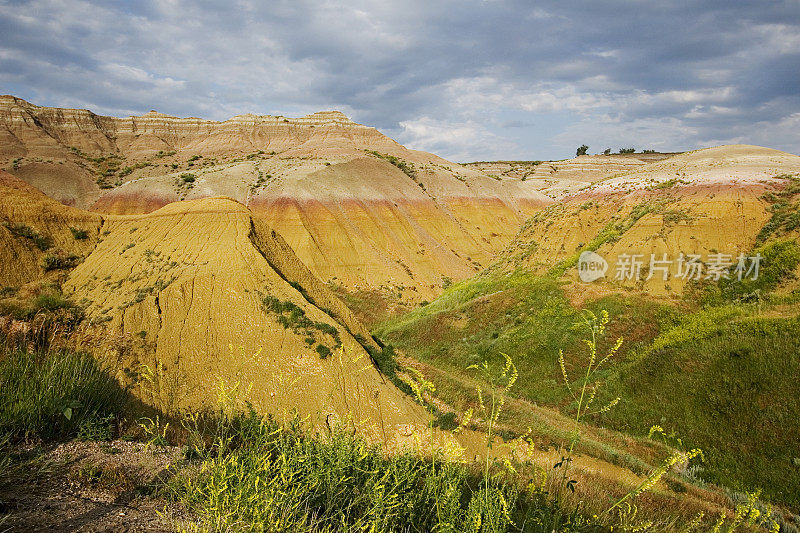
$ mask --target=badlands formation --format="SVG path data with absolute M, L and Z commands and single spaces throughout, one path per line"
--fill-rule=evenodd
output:
M 437 297 L 446 285 L 487 268 L 554 274 L 578 284 L 577 259 L 582 251 L 593 251 L 610 260 L 622 253 L 670 254 L 750 253 L 774 213 L 775 195 L 787 187 L 786 174 L 800 174 L 800 157 L 755 146 L 727 146 L 674 155 L 583 156 L 564 162 L 455 164 L 426 153 L 408 150 L 374 129 L 356 124 L 337 112 L 316 113 L 299 119 L 246 115 L 220 122 L 150 113 L 141 117 L 105 118 L 88 111 L 39 107 L 6 95 L 0 98 L 0 211 L 0 285 L 31 294 L 48 284 L 58 284 L 68 298 L 84 307 L 91 335 L 100 335 L 103 354 L 114 361 L 122 378 L 147 367 L 162 381 L 156 403 L 179 409 L 213 400 L 213 383 L 252 383 L 252 402 L 265 410 L 300 410 L 322 415 L 352 413 L 387 441 L 409 435 L 403 425 L 425 425 L 428 415 L 378 371 L 373 355 L 382 349 L 357 316 L 374 320 L 377 310 L 360 308 L 359 294 L 372 294 L 407 306 Z M 613 282 L 613 266 L 606 279 L 580 292 L 634 290 L 668 298 L 681 296 L 681 279 Z
M 596 181 L 536 214 L 524 225 L 512 244 L 502 253 L 494 266 L 509 269 L 523 268 L 538 273 L 548 272 L 557 265 L 570 281 L 578 282 L 577 259 L 582 251 L 595 251 L 611 264 L 605 279 L 625 288 L 642 290 L 651 295 L 679 297 L 686 282 L 672 271 L 668 281 L 663 280 L 661 271 L 647 280 L 650 256 L 675 260 L 681 255 L 698 255 L 706 262 L 710 255 L 720 253 L 736 258 L 740 254 L 746 254 L 765 241 L 758 237 L 775 212 L 768 195 L 783 191 L 790 182 L 789 177 L 800 173 L 800 157 L 772 149 L 746 145 L 732 145 L 683 153 Z M 614 263 L 621 254 L 640 254 L 644 262 L 641 279 L 615 280 Z
M 143 400 L 166 411 L 215 405 L 217 386 L 248 388 L 246 397 L 258 410 L 285 417 L 294 409 L 313 417 L 316 425 L 345 420 L 350 415 L 364 433 L 391 443 L 408 436 L 412 427 L 426 425 L 428 415 L 377 371 L 365 349 L 378 349 L 377 344 L 349 310 L 301 263 L 279 235 L 258 220 L 239 202 L 223 197 L 177 202 L 145 215 L 100 215 L 64 206 L 7 173 L 0 171 L 0 245 L 0 282 L 20 298 L 59 284 L 65 296 L 85 307 L 84 345 L 115 368 L 121 381 L 129 383 L 146 368 L 153 386 L 137 392 Z
M 152 111 L 140 117 L 116 118 L 99 116 L 84 110 L 39 107 L 12 96 L 0 96 L 0 166 L 64 204 L 103 214 L 148 214 L 170 203 L 224 195 L 250 208 L 254 218 L 274 228 L 317 277 L 351 293 L 378 292 L 385 301 L 413 304 L 435 297 L 449 281 L 467 278 L 487 265 L 493 256 L 511 241 L 520 225 L 535 211 L 553 202 L 531 182 L 493 177 L 476 169 L 452 163 L 431 154 L 407 149 L 372 128 L 357 124 L 338 112 L 320 112 L 302 118 L 244 115 L 222 122 L 169 116 Z

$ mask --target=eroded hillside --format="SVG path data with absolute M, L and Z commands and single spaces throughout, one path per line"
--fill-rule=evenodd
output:
M 0 166 L 62 202 L 108 214 L 146 214 L 172 202 L 224 195 L 243 203 L 284 237 L 300 258 L 320 279 L 351 293 L 373 293 L 389 303 L 412 304 L 439 294 L 451 280 L 465 279 L 487 265 L 493 255 L 510 242 L 523 220 L 553 201 L 522 180 L 494 177 L 423 152 L 408 150 L 374 129 L 354 123 L 338 112 L 321 112 L 301 118 L 243 115 L 223 122 L 173 117 L 154 112 L 138 117 L 119 118 L 99 116 L 85 110 L 41 108 L 10 96 L 0 97 Z
M 107 363 L 146 402 L 166 412 L 215 405 L 220 388 L 236 388 L 258 411 L 284 417 L 297 410 L 317 425 L 333 422 L 358 425 L 364 433 L 390 443 L 407 437 L 427 423 L 427 413 L 380 374 L 364 347 L 378 348 L 368 332 L 353 316 L 351 312 L 303 265 L 276 232 L 252 217 L 247 207 L 229 198 L 213 198 L 175 203 L 143 216 L 102 216 L 63 206 L 11 177 L 4 177 L 2 184 L 3 211 L 10 228 L 22 227 L 67 253 L 76 253 L 71 262 L 48 269 L 41 268 L 46 252 L 38 249 L 32 238 L 2 229 L 4 252 L 0 261 L 0 278 L 13 294 L 24 294 L 28 285 L 40 283 L 52 274 L 51 286 L 61 286 L 64 296 L 84 309 L 83 345 Z M 87 231 L 86 238 L 74 236 L 70 227 Z
M 511 246 L 478 276 L 452 286 L 430 304 L 379 325 L 376 332 L 424 364 L 429 376 L 448 380 L 447 399 L 465 409 L 472 405 L 463 399 L 474 375 L 467 368 L 501 352 L 514 358 L 520 370 L 520 396 L 537 405 L 549 405 L 574 414 L 573 398 L 563 381 L 579 388 L 586 363 L 586 323 L 606 310 L 612 318 L 599 353 L 606 353 L 618 337 L 624 341 L 592 393 L 599 405 L 615 404 L 606 412 L 593 414 L 593 423 L 643 438 L 655 424 L 681 439 L 684 446 L 702 448 L 706 454 L 695 479 L 741 490 L 760 490 L 775 501 L 797 507 L 800 479 L 792 461 L 800 442 L 789 421 L 800 415 L 798 383 L 784 377 L 800 373 L 798 313 L 800 262 L 800 156 L 753 146 L 725 146 L 682 154 L 597 183 L 538 213 L 527 222 Z M 590 282 L 579 278 L 579 257 L 590 251 L 608 262 L 605 276 Z M 523 432 L 528 416 L 524 410 L 504 420 L 509 427 Z M 739 255 L 744 256 L 744 271 L 737 271 Z M 749 269 L 759 257 L 759 272 Z M 633 256 L 642 264 L 631 269 Z
M 723 254 L 725 261 L 735 262 L 739 254 L 749 254 L 759 242 L 759 234 L 773 215 L 773 205 L 778 202 L 765 195 L 783 190 L 791 183 L 790 177 L 800 172 L 800 157 L 775 150 L 753 146 L 737 145 L 688 152 L 596 183 L 537 214 L 527 222 L 513 243 L 499 258 L 496 266 L 507 269 L 522 268 L 541 274 L 556 269 L 578 282 L 578 258 L 583 251 L 594 251 L 608 262 L 606 274 L 595 286 L 609 284 L 646 291 L 650 295 L 679 296 L 686 282 L 696 277 L 704 280 L 716 254 Z M 691 275 L 679 276 L 678 263 L 682 253 L 684 258 L 697 255 L 698 269 Z M 641 262 L 639 275 L 630 275 L 633 262 L 624 256 L 637 255 L 636 261 Z M 652 253 L 659 269 L 650 275 Z M 666 257 L 670 264 L 657 262 Z

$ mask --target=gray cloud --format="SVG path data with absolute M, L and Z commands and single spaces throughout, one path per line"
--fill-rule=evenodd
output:
M 10 92 L 39 104 L 89 108 L 100 113 L 120 115 L 142 113 L 154 108 L 167 113 L 222 119 L 243 112 L 299 114 L 336 107 L 412 146 L 457 159 L 565 157 L 585 141 L 593 150 L 630 145 L 668 150 L 693 148 L 720 142 L 754 142 L 799 153 L 798 137 L 790 132 L 800 112 L 800 7 L 795 0 L 681 1 L 610 0 L 537 1 L 468 0 L 432 2 L 278 0 L 266 3 L 249 0 L 106 2 L 43 0 L 13 2 L 0 0 L 0 92 Z

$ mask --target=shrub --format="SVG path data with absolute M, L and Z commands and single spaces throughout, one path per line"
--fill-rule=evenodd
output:
M 70 301 L 59 294 L 40 294 L 33 302 L 32 308 L 33 314 L 40 312 L 51 312 L 63 309 L 75 308 L 75 305 Z
M 48 271 L 60 269 L 66 269 L 75 267 L 80 262 L 80 257 L 75 255 L 49 254 L 43 258 L 42 266 L 45 271 Z
M 320 356 L 323 360 L 324 359 L 331 355 L 331 349 L 326 346 L 321 344 L 317 344 L 316 351 Z
M 182 184 L 187 184 L 194 183 L 196 179 L 196 175 L 189 173 L 181 173 L 180 177 Z
M 441 428 L 442 430 L 446 430 L 450 431 L 454 430 L 459 427 L 457 420 L 456 412 L 448 412 L 440 415 L 433 421 L 432 426 Z
M 578 148 L 576 152 L 576 156 L 581 156 L 586 154 L 589 148 L 587 145 L 584 144 Z
M 87 230 L 71 227 L 70 226 L 70 230 L 75 240 L 84 240 L 88 238 L 88 232 Z
M 619 154 L 631 154 L 636 152 L 635 148 L 630 147 L 632 148 L 620 148 L 619 150 Z

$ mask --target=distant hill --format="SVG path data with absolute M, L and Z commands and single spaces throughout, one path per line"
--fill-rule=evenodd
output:
M 354 123 L 339 112 L 320 112 L 300 118 L 243 115 L 221 122 L 192 118 L 180 118 L 152 112 L 139 117 L 117 118 L 100 116 L 86 110 L 39 107 L 12 96 L 0 96 L 0 166 L 62 203 L 107 214 L 144 214 L 173 202 L 224 195 L 237 200 L 281 234 L 300 258 L 317 276 L 351 294 L 381 302 L 375 305 L 413 304 L 436 296 L 450 280 L 464 279 L 487 265 L 493 255 L 510 242 L 523 220 L 553 201 L 526 181 L 495 179 L 480 171 L 452 163 L 431 154 L 406 149 L 373 128 Z

